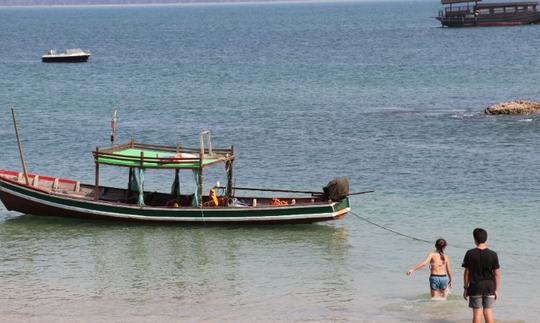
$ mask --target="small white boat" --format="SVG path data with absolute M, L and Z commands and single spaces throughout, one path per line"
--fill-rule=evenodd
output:
M 84 62 L 88 61 L 88 60 L 91 55 L 90 51 L 85 51 L 81 49 L 69 49 L 64 52 L 60 52 L 51 48 L 46 54 L 42 56 L 42 62 L 53 63 L 67 63 Z

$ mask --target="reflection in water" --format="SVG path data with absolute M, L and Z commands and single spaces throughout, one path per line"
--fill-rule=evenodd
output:
M 1 271 L 2 285 L 7 292 L 1 300 L 4 311 L 21 315 L 45 313 L 62 316 L 76 310 L 84 316 L 100 315 L 104 310 L 111 315 L 123 315 L 134 311 L 144 316 L 160 311 L 161 315 L 194 319 L 202 314 L 208 319 L 248 317 L 277 318 L 284 316 L 292 318 L 333 318 L 347 313 L 343 310 L 354 296 L 350 285 L 348 232 L 344 229 L 328 225 L 230 226 L 173 226 L 147 225 L 37 217 L 24 215 L 5 220 L 0 226 L 0 242 L 4 251 L 0 257 L 3 264 Z M 26 309 L 28 299 L 33 299 L 33 310 Z

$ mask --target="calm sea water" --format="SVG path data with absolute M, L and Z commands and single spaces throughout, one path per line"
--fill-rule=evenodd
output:
M 431 245 L 400 237 L 370 225 L 351 215 L 341 221 L 313 225 L 209 227 L 154 226 L 35 217 L 0 209 L 0 314 L 6 321 L 265 321 L 466 322 L 471 314 L 461 298 L 461 260 L 467 246 L 472 246 L 471 230 L 480 225 L 488 230 L 490 246 L 499 252 L 502 268 L 501 296 L 495 314 L 502 322 L 536 321 L 540 315 L 536 278 L 540 273 L 540 189 L 540 116 L 488 117 L 480 112 L 488 104 L 516 98 L 540 99 L 540 26 L 464 29 L 443 29 L 430 17 L 437 14 L 438 2 L 427 2 L 243 5 L 110 8 L 48 8 L 0 9 L 0 123 L 1 169 L 20 169 L 9 107 L 16 107 L 29 171 L 93 182 L 92 148 L 108 144 L 110 112 L 119 109 L 119 141 L 134 139 L 155 143 L 197 145 L 197 133 L 212 128 L 215 146 L 235 145 L 238 155 L 235 172 L 237 185 L 306 189 L 318 189 L 335 176 L 348 176 L 354 191 L 376 189 L 376 193 L 352 198 L 354 212 L 398 231 L 424 239 L 447 238 L 456 279 L 455 289 L 447 302 L 429 302 L 426 269 L 409 278 L 403 274 L 430 251 Z M 94 53 L 88 64 L 57 65 L 40 63 L 40 57 L 48 48 L 88 48 Z M 106 184 L 123 186 L 128 178 L 123 170 L 104 168 L 102 178 Z M 150 189 L 168 188 L 172 179 L 170 174 L 147 174 Z M 212 170 L 212 181 L 224 178 L 221 167 Z

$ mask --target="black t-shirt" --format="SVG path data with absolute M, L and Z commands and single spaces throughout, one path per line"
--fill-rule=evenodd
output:
M 485 249 L 474 248 L 467 251 L 464 257 L 462 267 L 469 269 L 469 282 L 468 295 L 494 295 L 495 291 L 495 285 L 494 270 L 499 269 L 500 268 L 497 253 L 487 248 Z

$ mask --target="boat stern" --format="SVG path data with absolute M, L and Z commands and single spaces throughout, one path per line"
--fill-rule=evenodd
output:
M 348 197 L 345 197 L 345 198 L 339 201 L 334 203 L 332 207 L 333 207 L 334 212 L 333 210 L 334 219 L 340 219 L 344 217 L 347 213 L 351 211 L 350 201 Z

